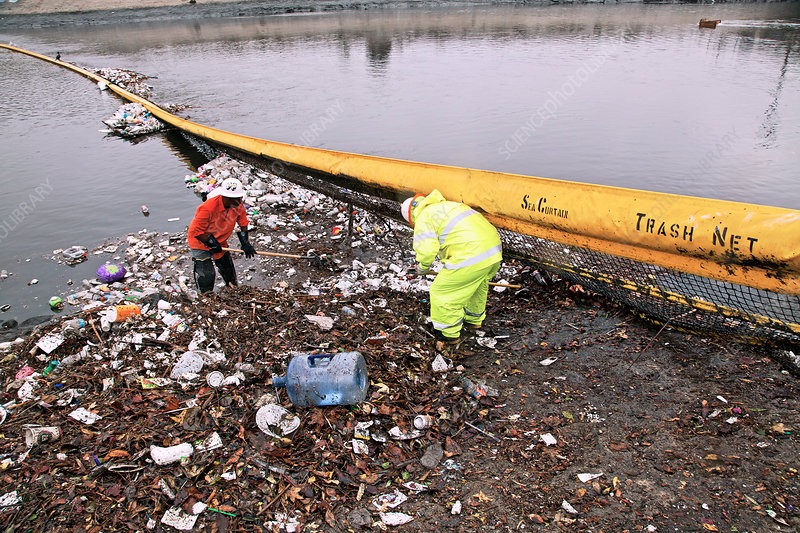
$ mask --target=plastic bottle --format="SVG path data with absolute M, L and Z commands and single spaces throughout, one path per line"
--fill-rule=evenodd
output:
M 499 396 L 499 390 L 488 385 L 484 381 L 480 380 L 478 382 L 474 382 L 467 378 L 461 378 L 460 383 L 466 394 L 474 398 L 479 399 L 483 397 L 495 397 Z
M 272 380 L 275 387 L 285 387 L 292 405 L 300 407 L 339 405 L 354 405 L 363 401 L 366 396 L 368 381 L 366 364 L 362 354 L 358 352 L 345 352 L 333 354 L 301 354 L 293 357 L 284 376 L 273 376 Z
M 465 377 L 460 379 L 460 383 L 465 393 L 469 396 L 476 398 L 480 398 L 486 396 L 486 392 L 481 388 L 469 379 Z
M 86 321 L 82 319 L 76 319 L 71 319 L 64 322 L 62 326 L 62 330 L 72 329 L 77 330 L 81 329 L 86 326 Z
M 263 196 L 262 195 L 261 200 L 262 202 L 270 205 L 279 203 L 283 200 L 281 196 L 277 194 L 267 194 Z
M 87 344 L 80 352 L 68 356 L 62 359 L 60 366 L 68 366 L 76 363 L 80 361 L 85 360 L 91 357 Z
M 52 360 L 42 372 L 42 375 L 45 376 L 49 374 L 54 371 L 59 364 L 59 361 L 55 360 Z
M 141 291 L 136 291 L 135 289 L 129 293 L 125 295 L 124 300 L 124 301 L 131 302 L 139 302 L 141 299 Z
M 317 201 L 316 197 L 312 197 L 309 201 L 304 204 L 303 208 L 303 212 L 306 213 L 310 212 L 311 210 L 315 208 Z

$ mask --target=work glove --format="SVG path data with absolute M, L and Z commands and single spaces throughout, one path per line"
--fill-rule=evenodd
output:
M 246 258 L 251 258 L 255 256 L 256 252 L 254 248 L 249 241 L 247 231 L 242 230 L 237 232 L 237 235 L 241 244 L 241 247 L 244 253 Z
M 424 276 L 430 273 L 430 267 L 425 267 L 418 263 L 415 265 L 415 269 L 416 275 L 420 276 Z
M 213 253 L 219 253 L 223 251 L 221 244 L 217 240 L 213 235 L 210 235 L 206 241 L 205 244 L 209 247 L 209 251 Z

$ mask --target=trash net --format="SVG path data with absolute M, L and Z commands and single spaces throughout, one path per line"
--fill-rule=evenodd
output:
M 762 290 L 685 273 L 604 253 L 565 245 L 526 235 L 500 230 L 506 255 L 514 255 L 538 264 L 547 271 L 574 282 L 625 305 L 656 322 L 687 331 L 711 333 L 737 337 L 745 341 L 766 340 L 781 345 L 800 345 L 800 297 Z
M 645 319 L 683 331 L 719 335 L 747 342 L 759 342 L 789 348 L 800 346 L 800 296 L 783 294 L 703 277 L 583 248 L 566 245 L 537 237 L 499 229 L 506 259 L 512 257 L 536 266 L 546 279 L 560 278 L 569 281 L 624 305 Z M 365 184 L 359 181 L 256 156 L 227 147 L 218 146 L 213 148 L 304 187 L 379 215 L 401 221 L 397 193 Z M 205 142 L 186 135 L 195 146 Z

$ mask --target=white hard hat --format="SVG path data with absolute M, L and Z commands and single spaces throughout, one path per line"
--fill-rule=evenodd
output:
M 242 183 L 237 178 L 230 177 L 221 182 L 218 188 L 221 195 L 225 197 L 234 198 L 240 198 L 244 197 L 245 193 Z
M 411 219 L 411 204 L 413 199 L 409 196 L 401 205 L 401 213 L 404 219 L 410 224 L 412 224 Z
M 418 198 L 422 198 L 425 196 L 418 194 L 413 197 L 410 197 L 403 201 L 401 205 L 401 213 L 404 219 L 413 227 L 412 214 L 412 210 L 415 205 Z

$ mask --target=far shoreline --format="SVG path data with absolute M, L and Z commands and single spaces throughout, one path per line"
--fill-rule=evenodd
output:
M 113 9 L 108 9 L 106 0 L 66 0 L 60 3 L 49 0 L 18 0 L 14 2 L 0 0 L 0 29 L 16 29 L 21 30 L 73 26 L 89 26 L 189 20 L 271 16 L 297 14 L 320 14 L 352 10 L 356 11 L 406 9 L 442 9 L 459 7 L 538 6 L 589 4 L 697 4 L 713 5 L 715 0 L 494 0 L 489 1 L 475 0 L 280 0 L 276 1 L 254 0 L 117 0 Z M 742 4 L 763 3 L 757 0 L 730 0 L 726 3 Z M 766 0 L 767 3 L 790 3 L 797 0 Z
M 102 0 L 73 0 L 53 5 L 45 0 L 20 0 L 14 3 L 0 2 L 0 29 L 33 29 L 67 26 L 89 26 L 110 24 L 133 23 L 214 18 L 254 17 L 293 14 L 329 13 L 339 11 L 356 10 L 360 11 L 382 9 L 430 8 L 434 9 L 461 6 L 534 5 L 550 5 L 558 2 L 551 0 L 498 0 L 490 3 L 474 0 L 284 0 L 277 2 L 269 2 L 261 0 L 196 0 L 193 4 L 188 0 L 124 0 L 117 2 L 114 9 L 106 9 L 107 3 Z M 601 3 L 596 0 L 580 0 L 572 3 Z M 640 0 L 625 3 L 642 3 Z

